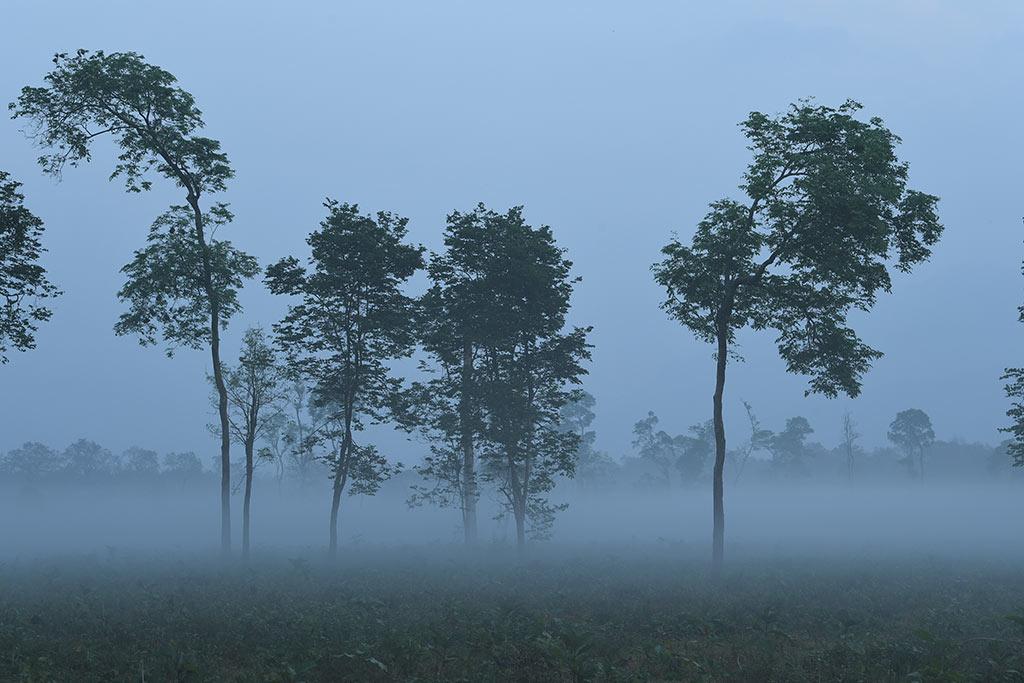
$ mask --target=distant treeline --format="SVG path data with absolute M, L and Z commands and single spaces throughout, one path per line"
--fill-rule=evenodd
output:
M 862 448 L 844 441 L 831 447 L 807 438 L 814 433 L 805 417 L 790 418 L 778 433 L 762 429 L 750 411 L 753 428 L 746 442 L 731 451 L 726 476 L 733 483 L 834 482 L 849 480 L 862 483 L 916 482 L 922 479 L 918 462 L 897 446 Z M 582 399 L 566 408 L 564 419 L 581 431 L 575 481 L 560 477 L 558 485 L 576 490 L 604 490 L 623 487 L 664 491 L 683 490 L 710 480 L 714 449 L 713 434 L 707 424 L 691 427 L 687 434 L 675 435 L 656 429 L 659 419 L 652 413 L 635 424 L 633 450 L 616 456 L 594 448 L 596 433 L 589 429 L 594 413 L 580 411 L 581 405 L 594 406 L 593 398 L 584 392 Z M 161 453 L 135 445 L 118 454 L 84 437 L 59 450 L 39 442 L 27 442 L 0 455 L 0 473 L 6 481 L 20 485 L 118 483 L 133 485 L 145 483 L 172 482 L 185 486 L 205 484 L 215 481 L 219 465 L 216 455 L 207 458 L 209 466 L 193 451 Z M 1006 442 L 996 446 L 954 439 L 933 441 L 925 447 L 926 481 L 960 482 L 1015 478 Z M 281 447 L 274 441 L 260 449 L 261 477 L 296 489 L 328 483 L 329 465 L 302 452 Z M 428 502 L 435 485 L 422 462 L 395 476 L 388 489 L 408 488 L 411 503 Z M 240 476 L 235 489 L 243 483 Z

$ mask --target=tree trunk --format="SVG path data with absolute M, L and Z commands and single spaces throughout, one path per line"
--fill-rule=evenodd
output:
M 462 474 L 463 480 L 463 522 L 466 545 L 476 545 L 478 538 L 476 507 L 477 497 L 475 474 L 475 459 L 473 433 L 471 418 L 470 394 L 473 368 L 472 346 L 467 338 L 463 345 L 462 381 L 460 400 L 460 421 L 463 462 Z
M 230 427 L 228 413 L 228 397 L 220 361 L 220 325 L 218 296 L 213 286 L 208 247 L 205 237 L 202 214 L 197 194 L 190 191 L 187 200 L 193 211 L 196 237 L 202 253 L 203 267 L 202 274 L 204 289 L 210 304 L 210 348 L 215 384 L 218 395 L 218 409 L 221 431 L 221 549 L 223 555 L 228 556 L 231 550 L 230 473 Z
M 516 526 L 516 538 L 517 548 L 521 553 L 525 548 L 526 541 L 525 530 L 525 520 L 526 508 L 525 504 L 517 504 L 514 509 L 514 514 Z
M 334 482 L 330 523 L 329 558 L 332 560 L 336 559 L 338 543 L 338 520 L 342 489 L 340 477 L 336 475 Z
M 726 443 L 723 413 L 723 398 L 726 375 L 726 369 L 728 346 L 728 332 L 724 324 L 720 323 L 717 338 L 716 384 L 713 399 L 713 416 L 716 450 L 713 477 L 713 528 L 712 573 L 715 578 L 721 574 L 724 558 L 724 485 L 723 478 L 726 453 Z
M 251 521 L 250 514 L 254 467 L 254 440 L 248 439 L 245 444 L 246 469 L 245 476 L 245 486 L 243 506 L 242 551 L 243 559 L 248 560 L 250 555 Z
M 352 443 L 351 424 L 351 419 L 349 416 L 346 421 L 346 431 L 334 476 L 331 514 L 330 521 L 329 559 L 336 560 L 338 543 L 338 520 L 341 498 L 347 479 L 347 474 Z M 351 416 L 350 411 L 346 415 Z

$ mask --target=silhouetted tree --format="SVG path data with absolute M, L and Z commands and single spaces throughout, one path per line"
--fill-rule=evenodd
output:
M 585 485 L 607 478 L 615 469 L 617 465 L 606 453 L 595 449 L 596 432 L 590 428 L 595 418 L 596 399 L 588 391 L 578 390 L 573 393 L 573 398 L 560 410 L 561 430 L 576 433 L 579 437 L 579 444 L 577 449 L 575 479 Z
M 894 153 L 899 140 L 877 117 L 865 122 L 854 117 L 861 106 L 851 100 L 836 109 L 801 101 L 780 117 L 754 112 L 741 125 L 754 156 L 741 185 L 747 201 L 723 199 L 713 203 L 688 246 L 674 238 L 663 250 L 664 260 L 654 266 L 655 279 L 668 290 L 663 309 L 703 340 L 716 344 L 716 374 L 713 404 L 716 450 L 713 484 L 713 571 L 720 572 L 724 554 L 724 468 L 727 445 L 722 411 L 727 362 L 737 330 L 747 327 L 776 330 L 778 349 L 789 371 L 811 376 L 809 391 L 832 397 L 841 392 L 854 396 L 860 392 L 861 378 L 880 353 L 863 343 L 846 321 L 850 309 L 870 310 L 879 292 L 890 290 L 889 264 L 903 272 L 927 258 L 942 229 L 935 212 L 936 197 L 907 189 L 907 167 Z
M 904 456 L 901 461 L 907 468 L 911 476 L 916 476 L 923 480 L 925 456 L 926 450 L 936 441 L 930 418 L 925 412 L 919 409 L 908 409 L 898 413 L 890 426 L 888 434 L 888 439 L 903 452 Z
M 770 446 L 773 458 L 772 465 L 776 470 L 791 473 L 802 473 L 804 466 L 804 458 L 807 454 L 806 438 L 814 431 L 805 417 L 799 416 L 786 419 L 785 428 L 771 437 Z
M 579 436 L 561 429 L 561 408 L 573 398 L 572 389 L 586 372 L 582 364 L 589 359 L 588 328 L 566 328 L 566 319 L 576 278 L 570 275 L 572 264 L 556 244 L 549 226 L 533 227 L 524 221 L 521 206 L 499 215 L 480 204 L 468 219 L 482 232 L 482 249 L 475 264 L 482 274 L 481 288 L 492 300 L 479 344 L 480 360 L 474 371 L 474 390 L 479 392 L 483 414 L 481 461 L 485 464 L 484 479 L 495 484 L 505 508 L 515 519 L 517 545 L 523 549 L 528 534 L 536 539 L 546 536 L 561 505 L 553 505 L 546 496 L 559 476 L 573 476 Z
M 24 479 L 28 483 L 36 483 L 41 479 L 57 472 L 62 468 L 62 461 L 60 455 L 48 446 L 38 442 L 27 442 L 19 447 L 8 452 L 2 462 L 2 471 L 7 474 Z
M 167 341 L 193 347 L 208 343 L 219 400 L 218 409 L 221 431 L 221 539 L 223 552 L 230 552 L 230 432 L 227 391 L 222 376 L 219 347 L 221 330 L 239 306 L 231 294 L 237 278 L 251 276 L 256 264 L 226 243 L 212 240 L 211 227 L 227 222 L 232 217 L 222 203 L 204 211 L 202 197 L 224 190 L 233 172 L 217 141 L 197 134 L 205 125 L 192 95 L 179 87 L 173 74 L 147 63 L 140 54 L 78 51 L 73 55 L 57 54 L 43 87 L 25 87 L 11 107 L 14 116 L 26 118 L 36 123 L 35 141 L 52 151 L 40 157 L 39 162 L 47 172 L 59 176 L 65 166 L 90 160 L 92 140 L 110 134 L 121 150 L 110 178 L 123 177 L 129 192 L 149 190 L 153 171 L 185 191 L 187 207 L 173 207 L 154 228 L 168 228 L 167 234 L 150 234 L 150 246 L 137 254 L 128 274 L 132 312 L 119 323 L 118 333 L 140 332 L 144 343 L 151 343 L 155 325 L 162 326 Z M 159 268 L 146 269 L 147 252 L 160 258 Z M 174 297 L 183 292 L 189 300 L 179 306 Z M 200 313 L 205 318 L 205 331 L 199 333 Z M 197 282 L 202 299 L 194 298 Z M 186 235 L 175 235 L 174 229 L 186 230 Z
M 683 447 L 682 437 L 674 437 L 662 430 L 656 429 L 659 420 L 653 411 L 649 411 L 647 417 L 635 423 L 633 429 L 634 439 L 632 443 L 640 458 L 652 464 L 660 476 L 660 482 L 667 488 L 671 486 L 672 478 L 672 472 L 675 468 Z
M 224 378 L 229 400 L 229 418 L 234 438 L 243 446 L 245 454 L 245 468 L 242 531 L 242 555 L 248 560 L 250 553 L 251 527 L 251 505 L 257 441 L 267 436 L 281 412 L 284 398 L 286 375 L 284 368 L 278 362 L 273 349 L 269 346 L 261 329 L 252 327 L 246 331 L 237 365 L 233 367 L 224 366 Z
M 175 452 L 169 453 L 164 456 L 163 463 L 164 472 L 168 475 L 179 480 L 182 488 L 190 481 L 196 478 L 201 477 L 204 471 L 202 462 L 194 452 L 190 451 L 184 452 Z
M 713 425 L 711 420 L 689 427 L 689 434 L 677 438 L 681 446 L 681 451 L 676 462 L 676 466 L 684 483 L 692 482 L 698 479 L 703 472 L 706 462 L 714 452 Z
M 118 463 L 115 457 L 109 451 L 95 442 L 85 439 L 79 439 L 68 446 L 65 450 L 62 458 L 63 472 L 73 479 L 85 480 L 111 474 L 118 468 Z
M 491 234 L 485 221 L 485 211 L 452 212 L 447 218 L 444 236 L 445 251 L 431 256 L 427 269 L 432 285 L 420 300 L 419 337 L 429 360 L 420 364 L 430 378 L 424 382 L 416 382 L 404 396 L 401 421 L 406 428 L 419 428 L 430 444 L 430 452 L 416 469 L 431 484 L 416 487 L 410 501 L 414 504 L 421 502 L 457 506 L 461 509 L 465 542 L 471 545 L 477 542 L 477 504 L 478 496 L 477 449 L 482 438 L 482 399 L 476 374 L 483 341 L 489 334 L 496 316 L 501 315 L 491 290 L 494 280 L 488 273 Z
M 123 453 L 121 459 L 122 465 L 125 471 L 130 474 L 142 477 L 151 477 L 158 474 L 160 467 L 158 454 L 154 451 L 136 446 L 132 446 Z
M 414 302 L 401 291 L 405 282 L 423 266 L 422 247 L 405 244 L 407 220 L 386 212 L 361 216 L 357 206 L 329 200 L 324 204 L 329 214 L 307 240 L 312 252 L 306 269 L 292 256 L 268 267 L 266 280 L 271 292 L 298 298 L 282 321 L 275 325 L 278 341 L 294 371 L 312 383 L 314 402 L 330 416 L 322 428 L 307 438 L 327 446 L 324 458 L 331 468 L 333 495 L 330 523 L 330 555 L 337 554 L 337 522 L 342 492 L 350 484 L 351 493 L 372 493 L 395 471 L 373 445 L 357 444 L 353 435 L 364 428 L 366 422 L 382 419 L 400 387 L 400 380 L 391 376 L 387 363 L 411 354 L 414 343 Z
M 1010 435 L 1006 445 L 1006 451 L 1015 466 L 1024 466 L 1024 367 L 1013 367 L 1006 369 L 1001 379 L 1005 381 L 1004 391 L 1011 404 L 1005 415 L 1011 420 L 1010 425 L 999 430 Z M 1024 323 L 1024 304 L 1018 308 L 1018 321 Z M 1024 265 L 1022 265 L 1022 273 L 1024 273 Z
M 61 294 L 48 279 L 45 268 L 38 263 L 44 251 L 41 242 L 44 223 L 23 205 L 24 196 L 18 191 L 20 184 L 10 178 L 8 173 L 0 171 L 0 365 L 7 363 L 9 350 L 23 351 L 35 348 L 35 334 L 38 324 L 51 318 L 51 311 L 42 302 Z

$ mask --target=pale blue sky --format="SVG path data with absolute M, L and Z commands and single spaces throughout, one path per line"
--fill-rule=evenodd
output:
M 712 388 L 711 350 L 665 317 L 648 269 L 673 231 L 687 237 L 710 201 L 735 192 L 748 156 L 736 124 L 754 109 L 776 113 L 805 95 L 831 105 L 855 97 L 901 136 L 914 187 L 938 195 L 947 234 L 931 259 L 857 324 L 867 341 L 884 351 L 857 401 L 803 398 L 804 380 L 786 374 L 767 333 L 742 336 L 745 364 L 731 367 L 727 400 L 735 442 L 743 437 L 740 399 L 748 399 L 771 429 L 795 413 L 807 416 L 824 443 L 835 443 L 842 412 L 851 410 L 870 444 L 881 444 L 893 413 L 911 406 L 931 413 L 938 436 L 996 442 L 1005 407 L 998 376 L 1005 365 L 1024 363 L 1016 306 L 1024 299 L 1021 187 L 1024 5 L 1014 2 L 516 2 L 257 2 L 95 3 L 14 1 L 5 3 L 0 58 L 0 101 L 9 102 L 23 85 L 40 83 L 54 52 L 77 49 L 136 50 L 176 75 L 205 111 L 209 135 L 221 140 L 238 173 L 226 198 L 238 216 L 229 237 L 264 263 L 304 249 L 303 237 L 319 222 L 324 195 L 410 216 L 412 239 L 437 247 L 445 213 L 483 201 L 498 209 L 524 203 L 530 221 L 550 224 L 584 279 L 575 301 L 573 321 L 594 326 L 594 360 L 587 388 L 597 396 L 599 445 L 618 455 L 629 450 L 632 423 L 653 409 L 673 431 L 709 417 Z M 151 218 L 180 197 L 165 183 L 149 194 L 127 196 L 119 183 L 107 183 L 113 155 L 99 146 L 93 165 L 68 171 L 60 184 L 42 175 L 18 122 L 0 118 L 0 166 L 23 182 L 28 206 L 46 221 L 47 266 L 66 294 L 39 335 L 39 348 L 0 368 L 0 450 L 33 438 L 59 446 L 86 435 L 118 451 L 134 443 L 165 450 L 215 450 L 207 432 L 206 353 L 184 352 L 172 360 L 111 332 L 118 313 L 119 269 L 142 243 Z M 225 348 L 233 353 L 245 325 L 274 322 L 283 307 L 255 282 L 244 292 L 245 313 L 230 329 Z M 387 434 L 388 451 L 406 461 L 416 460 L 416 447 Z

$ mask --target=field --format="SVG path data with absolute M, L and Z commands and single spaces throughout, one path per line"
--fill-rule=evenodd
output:
M 948 561 L 921 556 L 876 563 L 807 558 L 735 557 L 719 583 L 708 578 L 703 554 L 683 545 L 644 543 L 533 550 L 521 559 L 504 545 L 471 553 L 448 546 L 388 549 L 346 545 L 344 559 L 330 565 L 315 553 L 261 557 L 248 566 L 195 555 L 126 555 L 114 548 L 102 555 L 11 561 L 0 567 L 0 679 L 32 681 L 491 681 L 590 681 L 676 680 L 693 681 L 932 681 L 1021 680 L 1024 674 L 1024 573 L 1018 563 Z

